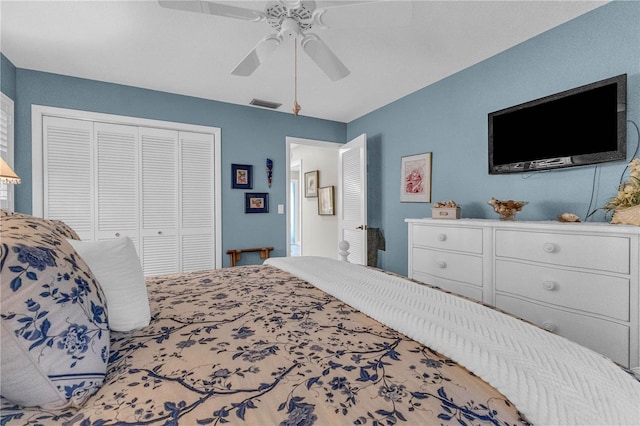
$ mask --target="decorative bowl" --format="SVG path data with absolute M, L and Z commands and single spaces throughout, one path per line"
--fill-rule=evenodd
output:
M 516 213 L 520 212 L 524 206 L 529 203 L 526 201 L 502 200 L 498 200 L 492 197 L 488 204 L 493 206 L 494 210 L 499 216 L 499 220 L 515 220 Z

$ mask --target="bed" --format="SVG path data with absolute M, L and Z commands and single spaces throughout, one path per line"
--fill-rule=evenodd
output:
M 384 271 L 330 259 L 311 257 L 268 259 L 265 264 L 145 278 L 149 315 L 148 324 L 125 331 L 109 330 L 104 323 L 115 306 L 103 291 L 91 268 L 69 242 L 75 235 L 61 223 L 2 216 L 2 265 L 3 375 L 8 322 L 18 317 L 17 308 L 5 304 L 5 294 L 20 292 L 13 289 L 19 269 L 10 244 L 25 244 L 35 233 L 34 246 L 63 250 L 54 263 L 72 262 L 76 276 L 94 283 L 92 313 L 95 340 L 84 346 L 85 355 L 92 351 L 104 358 L 101 346 L 109 336 L 103 378 L 59 407 L 22 407 L 6 397 L 7 386 L 3 377 L 0 425 L 71 424 L 84 425 L 137 424 L 208 424 L 295 425 L 328 424 L 390 425 L 399 424 L 638 424 L 640 420 L 640 382 L 628 372 L 596 353 L 494 309 Z M 61 345 L 54 338 L 37 349 L 39 358 Z M 35 313 L 34 306 L 40 293 L 23 303 Z M 105 306 L 105 315 L 96 307 L 101 301 Z M 21 287 L 27 288 L 25 271 Z

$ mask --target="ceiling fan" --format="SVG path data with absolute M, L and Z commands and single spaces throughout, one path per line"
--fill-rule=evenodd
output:
M 159 4 L 163 7 L 256 22 L 267 22 L 275 32 L 262 38 L 253 50 L 233 69 L 232 74 L 239 76 L 250 76 L 285 39 L 300 39 L 300 45 L 305 52 L 333 82 L 348 76 L 350 72 L 343 63 L 318 35 L 309 31 L 313 28 L 346 28 L 392 26 L 407 24 L 411 16 L 411 1 L 333 1 L 327 7 L 317 8 L 315 0 L 281 0 L 267 3 L 264 11 L 240 7 L 220 2 L 181 0 L 158 0 Z

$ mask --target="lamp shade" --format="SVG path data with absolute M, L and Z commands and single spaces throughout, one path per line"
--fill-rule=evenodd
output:
M 0 181 L 4 183 L 11 184 L 18 184 L 22 181 L 17 175 L 5 161 L 4 159 L 0 158 Z

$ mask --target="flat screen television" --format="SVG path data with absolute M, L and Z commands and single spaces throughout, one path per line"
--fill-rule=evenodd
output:
M 494 112 L 488 113 L 488 157 L 490 174 L 499 174 L 538 171 L 626 160 L 626 119 L 627 75 L 623 74 Z

